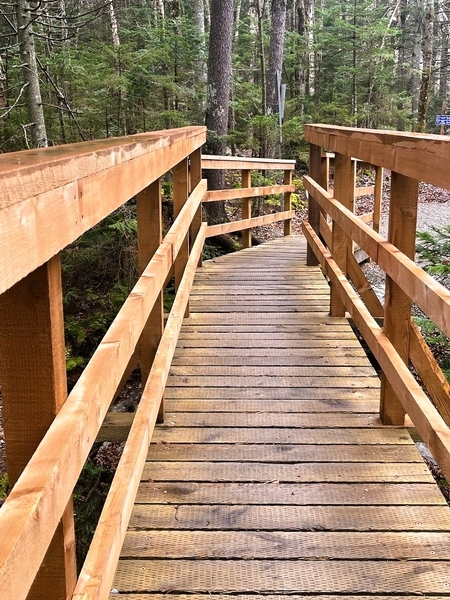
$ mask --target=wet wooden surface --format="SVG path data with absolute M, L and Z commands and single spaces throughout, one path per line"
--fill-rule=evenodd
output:
M 262 593 L 272 600 L 311 597 L 320 600 L 410 598 L 419 594 L 426 598 L 450 598 L 450 511 L 406 430 L 381 426 L 378 416 L 379 380 L 346 319 L 330 318 L 328 286 L 317 267 L 305 267 L 306 245 L 302 237 L 286 238 L 205 263 L 197 274 L 190 302 L 191 316 L 183 325 L 166 392 L 166 422 L 155 431 L 113 586 L 126 600 L 160 600 L 170 594 L 172 600 L 224 600 L 227 594 L 239 595 L 240 600 L 254 600 Z

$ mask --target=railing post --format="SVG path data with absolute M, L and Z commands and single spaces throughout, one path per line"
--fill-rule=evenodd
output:
M 309 174 L 318 184 L 321 180 L 321 147 L 314 144 L 310 144 L 309 153 Z M 320 212 L 318 204 L 311 195 L 308 195 L 308 222 L 316 233 L 318 236 L 320 233 Z M 318 260 L 315 255 L 311 247 L 308 244 L 307 251 L 307 266 L 315 266 L 319 264 Z
M 140 277 L 147 265 L 162 242 L 162 216 L 161 179 L 157 180 L 137 194 L 138 255 L 138 273 Z M 141 376 L 142 386 L 144 386 L 148 378 L 155 355 L 164 330 L 164 307 L 163 290 L 161 290 L 156 301 L 141 335 L 139 345 Z M 158 416 L 158 422 L 164 422 L 164 397 L 162 397 Z
M 291 199 L 292 193 L 290 192 L 284 192 L 284 211 L 290 211 L 292 207 Z M 292 234 L 292 219 L 288 219 L 284 221 L 284 236 L 288 236 Z M 283 180 L 284 185 L 292 185 L 292 170 L 285 170 L 284 173 L 284 182 Z
M 329 191 L 330 167 L 330 158 L 329 153 L 321 153 L 321 170 L 320 185 L 327 191 Z
M 187 157 L 173 168 L 173 215 L 175 220 L 189 197 L 189 161 Z M 174 266 L 175 284 L 175 291 L 177 291 L 179 286 L 186 266 L 189 258 L 189 235 L 188 233 L 181 247 Z M 189 317 L 189 302 L 186 308 L 185 317 Z
M 10 486 L 14 485 L 56 416 L 67 397 L 65 350 L 60 259 L 59 254 L 20 281 L 0 296 L 0 380 L 2 385 L 4 430 L 7 467 Z M 41 600 L 48 597 L 54 600 L 63 600 L 72 595 L 76 581 L 75 544 L 72 501 L 70 501 L 55 534 L 39 571 L 27 597 L 30 600 Z
M 355 186 L 355 173 L 356 175 L 355 162 L 350 157 L 336 152 L 334 164 L 334 197 L 346 207 L 353 212 L 354 208 Z M 347 255 L 348 249 L 353 250 L 353 243 L 351 239 L 336 222 L 333 222 L 332 233 L 332 251 L 333 257 L 339 267 L 346 276 L 347 273 Z M 345 306 L 340 297 L 335 286 L 331 286 L 330 316 L 341 317 L 345 316 Z
M 390 203 L 388 240 L 410 258 L 414 260 L 415 248 L 418 196 L 418 181 L 392 171 Z M 391 278 L 387 276 L 386 281 L 385 307 L 384 318 L 384 331 L 406 365 L 409 359 L 410 322 L 411 318 L 411 300 Z M 380 417 L 383 423 L 389 425 L 403 425 L 405 412 L 399 400 L 393 391 L 383 372 L 381 382 Z
M 382 203 L 383 181 L 384 171 L 383 167 L 377 166 L 375 168 L 374 200 L 373 221 L 373 228 L 378 234 L 380 229 L 381 214 L 382 210 Z
M 202 169 L 201 148 L 199 148 L 190 155 L 190 192 L 192 192 L 202 179 Z M 193 219 L 190 231 L 191 246 L 194 244 L 202 223 L 202 205 L 200 205 Z M 200 268 L 202 265 L 202 257 L 200 257 L 198 265 Z
M 251 219 L 252 199 L 250 198 L 242 198 L 241 202 L 242 210 L 242 219 Z M 249 229 L 242 230 L 242 244 L 243 248 L 250 248 L 252 244 L 252 232 L 251 228 L 247 228 Z M 242 170 L 242 179 L 241 188 L 247 188 L 251 187 L 251 170 Z

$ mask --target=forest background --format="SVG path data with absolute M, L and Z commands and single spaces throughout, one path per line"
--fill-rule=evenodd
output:
M 211 26 L 224 10 L 230 11 L 232 66 L 226 142 L 231 152 L 248 152 L 255 156 L 266 154 L 278 140 L 277 120 L 271 98 L 273 83 L 273 43 L 281 45 L 281 63 L 276 64 L 287 87 L 282 156 L 297 157 L 302 145 L 302 125 L 308 121 L 341 125 L 436 132 L 434 120 L 449 92 L 450 2 L 442 0 L 201 0 L 14 0 L 0 4 L 0 152 L 36 146 L 53 145 L 174 127 L 205 123 L 209 35 L 215 35 L 211 49 L 221 52 L 226 31 L 212 32 Z

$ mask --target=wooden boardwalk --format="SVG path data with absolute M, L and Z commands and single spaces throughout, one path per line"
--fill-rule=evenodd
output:
M 208 262 L 198 271 L 191 299 L 191 315 L 183 326 L 166 393 L 166 423 L 156 429 L 113 586 L 127 600 L 160 600 L 168 595 L 174 600 L 222 600 L 225 595 L 239 595 L 242 600 L 256 600 L 260 594 L 279 600 L 292 596 L 320 600 L 410 598 L 416 596 L 450 598 L 450 511 L 406 430 L 381 426 L 378 415 L 379 380 L 346 319 L 328 317 L 329 292 L 319 269 L 305 266 L 306 245 L 302 237 L 289 237 Z

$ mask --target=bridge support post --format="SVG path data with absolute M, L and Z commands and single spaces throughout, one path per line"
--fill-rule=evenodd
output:
M 67 397 L 65 350 L 60 260 L 58 255 L 24 278 L 0 296 L 0 380 L 2 385 L 4 430 L 8 477 L 10 486 L 14 485 L 42 439 Z M 72 595 L 76 581 L 75 542 L 72 500 L 70 501 L 54 536 L 41 567 L 27 596 L 28 600 L 41 600 L 48 597 L 54 600 L 63 600 Z
M 137 195 L 138 252 L 138 272 L 140 276 L 162 242 L 162 213 L 161 190 L 161 179 L 155 181 Z M 163 290 L 161 290 L 139 340 L 139 352 L 142 386 L 144 386 L 148 378 L 155 355 L 164 330 L 164 311 Z M 164 422 L 164 395 L 161 400 L 158 416 L 158 422 Z
M 250 219 L 251 217 L 252 202 L 251 198 L 244 198 L 241 200 L 242 212 L 242 219 Z M 252 244 L 251 235 L 252 237 L 252 230 L 253 229 L 249 228 L 242 231 L 242 244 L 243 248 L 250 248 Z M 242 188 L 247 188 L 251 187 L 251 170 L 242 170 L 242 182 L 241 184 Z
M 355 187 L 355 178 L 356 174 L 355 163 L 350 157 L 336 152 L 334 167 L 334 197 L 353 213 L 354 209 Z M 339 267 L 346 276 L 347 273 L 347 257 L 348 249 L 353 252 L 353 243 L 351 239 L 336 222 L 333 222 L 332 233 L 332 253 L 335 260 Z M 340 297 L 335 286 L 331 286 L 330 294 L 331 298 L 330 307 L 330 315 L 336 317 L 341 317 L 345 316 L 345 306 Z
M 309 175 L 317 182 L 321 182 L 321 147 L 317 145 L 310 143 L 309 156 Z M 320 233 L 320 212 L 318 204 L 311 195 L 308 195 L 308 219 L 309 223 L 318 236 Z M 315 266 L 319 264 L 317 259 L 311 247 L 308 244 L 307 251 L 307 266 Z
M 419 181 L 392 171 L 391 183 L 388 241 L 414 261 L 415 249 L 418 196 Z M 403 361 L 407 364 L 409 360 L 409 350 L 411 311 L 412 301 L 393 280 L 387 276 L 386 284 L 384 320 L 384 332 L 400 355 Z M 380 411 L 381 421 L 387 425 L 404 425 L 405 411 L 383 372 L 381 382 Z

